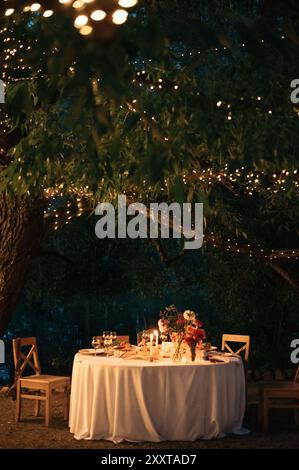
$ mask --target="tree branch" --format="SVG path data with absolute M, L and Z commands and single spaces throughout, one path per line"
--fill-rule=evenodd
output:
M 267 265 L 289 283 L 293 288 L 298 289 L 299 289 L 299 281 L 292 276 L 287 270 L 280 265 L 276 264 L 278 263 L 268 262 Z
M 159 255 L 162 262 L 169 266 L 173 264 L 181 258 L 182 258 L 185 253 L 186 253 L 184 249 L 184 248 L 176 255 L 173 257 L 169 257 L 166 252 L 160 239 L 155 239 L 151 238 L 150 241 L 156 249 Z

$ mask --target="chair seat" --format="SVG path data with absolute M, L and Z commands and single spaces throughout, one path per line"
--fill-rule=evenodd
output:
M 269 401 L 269 407 L 272 408 L 298 408 L 299 410 L 299 396 L 298 399 L 294 399 L 290 398 L 291 399 L 285 398 L 270 398 Z
M 292 390 L 298 390 L 299 392 L 299 383 L 295 382 L 287 381 L 273 381 L 271 382 L 263 382 L 259 384 L 259 387 L 264 390 L 283 390 L 287 389 Z
M 299 408 L 299 384 L 295 382 L 281 382 L 277 381 L 279 382 L 265 383 L 260 387 L 261 399 L 268 401 L 268 407 L 273 408 Z
M 261 394 L 266 393 L 270 401 L 271 399 L 271 405 L 279 407 L 284 401 L 287 408 L 288 403 L 291 408 L 293 402 L 295 405 L 297 401 L 297 395 L 299 401 L 299 384 L 295 382 L 285 381 L 271 381 L 267 382 L 262 382 L 248 383 L 247 388 L 247 404 L 249 405 L 260 404 Z
M 36 375 L 28 376 L 20 378 L 21 386 L 26 386 L 26 384 L 30 385 L 39 383 L 45 385 L 49 384 L 53 385 L 58 384 L 63 382 L 67 382 L 71 379 L 69 377 L 59 376 L 49 375 L 39 374 L 41 375 Z

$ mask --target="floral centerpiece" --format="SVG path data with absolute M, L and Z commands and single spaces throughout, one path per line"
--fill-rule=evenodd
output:
M 182 346 L 187 345 L 190 349 L 192 362 L 194 361 L 196 356 L 196 346 L 201 345 L 206 336 L 206 334 L 201 321 L 197 317 L 196 313 L 190 310 L 187 310 L 182 313 L 178 311 L 174 305 L 170 305 L 172 306 L 166 307 L 164 311 L 160 312 L 160 318 L 158 323 L 160 334 L 162 341 L 166 341 L 170 339 L 174 345 L 173 360 L 180 360 L 182 352 Z

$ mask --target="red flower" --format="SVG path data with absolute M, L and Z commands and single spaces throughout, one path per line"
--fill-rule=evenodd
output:
M 186 343 L 190 346 L 194 346 L 194 345 L 203 341 L 206 337 L 205 330 L 203 329 L 197 328 L 190 326 L 189 325 L 186 329 L 186 334 L 184 338 Z
M 194 326 L 189 325 L 188 327 L 187 325 L 186 331 L 187 335 L 191 335 L 191 336 L 195 335 L 195 334 L 197 330 Z
M 196 335 L 199 341 L 200 340 L 204 340 L 206 338 L 206 334 L 204 329 L 200 329 L 200 328 L 196 330 Z

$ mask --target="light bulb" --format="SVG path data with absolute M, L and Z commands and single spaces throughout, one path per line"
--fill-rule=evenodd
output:
M 41 7 L 42 6 L 38 3 L 33 3 L 35 4 L 32 4 L 30 9 L 31 9 L 32 12 L 34 12 L 38 11 Z
M 53 15 L 53 11 L 51 10 L 46 10 L 43 15 L 44 17 L 48 18 L 52 16 Z
M 119 0 L 118 3 L 121 7 L 128 8 L 135 6 L 138 2 L 138 0 Z
M 74 23 L 75 27 L 80 28 L 86 25 L 88 21 L 88 17 L 84 15 L 80 15 L 75 19 L 75 21 Z
M 73 8 L 78 9 L 82 8 L 84 6 L 84 2 L 81 0 L 76 0 L 72 5 Z
M 83 35 L 88 35 L 92 33 L 93 29 L 91 26 L 85 25 L 87 26 L 83 26 L 80 30 L 80 33 Z
M 125 20 L 126 22 L 128 16 L 128 12 L 124 10 L 120 9 L 113 12 L 112 19 L 115 24 L 119 25 L 125 23 Z
M 99 21 L 103 20 L 106 16 L 106 12 L 102 10 L 95 10 L 91 15 L 91 19 L 95 21 Z

